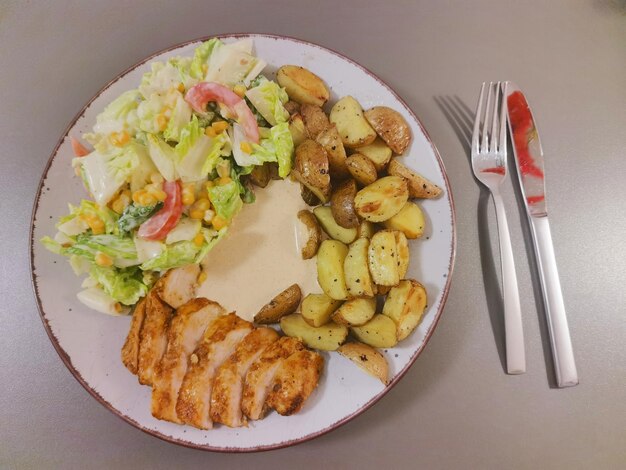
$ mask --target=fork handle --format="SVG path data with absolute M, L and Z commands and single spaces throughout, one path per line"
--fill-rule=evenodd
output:
M 547 216 L 535 217 L 530 218 L 539 275 L 541 284 L 550 339 L 557 384 L 559 388 L 574 386 L 579 382 L 562 293 L 548 218 Z
M 525 373 L 526 367 L 523 328 L 517 278 L 508 224 L 503 202 L 499 191 L 492 191 L 493 198 L 496 211 L 500 250 L 503 291 L 505 334 L 507 369 L 508 374 L 520 374 Z

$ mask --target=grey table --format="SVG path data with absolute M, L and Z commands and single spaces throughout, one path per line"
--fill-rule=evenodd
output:
M 0 371 L 0 468 L 256 468 L 624 468 L 626 464 L 626 254 L 626 7 L 623 0 L 545 1 L 298 2 L 294 1 L 102 2 L 5 2 L 0 3 L 0 153 L 2 304 Z M 225 32 L 263 32 L 295 36 L 338 50 L 376 72 L 403 96 L 422 121 L 442 154 L 452 185 L 457 207 L 458 252 L 452 288 L 441 322 L 428 347 L 401 383 L 370 411 L 332 433 L 293 448 L 253 455 L 213 454 L 175 446 L 139 432 L 99 405 L 75 380 L 56 355 L 41 325 L 31 290 L 27 248 L 31 206 L 41 171 L 59 136 L 76 112 L 101 86 L 124 69 L 157 50 L 196 37 Z M 542 131 L 553 233 L 581 381 L 577 388 L 554 390 L 545 327 L 526 247 L 523 219 L 510 183 L 505 194 L 522 301 L 528 368 L 526 375 L 508 376 L 503 373 L 495 215 L 487 194 L 473 181 L 464 144 L 444 111 L 447 97 L 456 97 L 472 108 L 482 80 L 513 79 L 526 90 Z

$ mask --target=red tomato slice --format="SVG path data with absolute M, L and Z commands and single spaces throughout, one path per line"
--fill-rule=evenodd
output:
M 79 140 L 71 136 L 70 137 L 70 141 L 72 148 L 73 151 L 76 157 L 83 157 L 91 153 Z
M 182 202 L 181 189 L 179 182 L 171 182 L 167 181 L 163 183 L 163 189 L 167 195 L 162 208 L 139 227 L 138 236 L 148 240 L 163 240 L 167 235 L 177 224 L 181 216 L 183 206 Z
M 239 124 L 242 126 L 247 137 L 252 143 L 259 143 L 259 131 L 257 122 L 254 115 L 244 100 L 227 87 L 214 82 L 201 82 L 189 89 L 185 95 L 185 99 L 197 113 L 205 113 L 207 102 L 214 102 L 220 103 L 227 107 L 231 113 L 235 115 Z

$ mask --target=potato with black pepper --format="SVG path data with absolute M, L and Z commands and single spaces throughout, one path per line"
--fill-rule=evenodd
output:
M 411 198 L 425 198 L 429 199 L 438 197 L 442 192 L 441 188 L 426 178 L 410 169 L 401 163 L 396 159 L 389 161 L 388 170 L 389 175 L 401 176 L 407 180 L 409 192 Z
M 277 70 L 276 79 L 279 85 L 284 88 L 291 100 L 301 104 L 313 104 L 319 106 L 323 106 L 330 97 L 329 91 L 322 79 L 304 67 L 293 65 L 284 65 Z
M 374 377 L 379 379 L 384 385 L 388 384 L 388 364 L 386 359 L 379 351 L 368 345 L 360 342 L 349 342 L 340 346 L 337 350 L 338 353 L 354 362 L 360 368 Z
M 312 211 L 325 233 L 329 235 L 332 239 L 340 241 L 343 243 L 348 244 L 354 241 L 357 237 L 357 228 L 346 228 L 339 225 L 336 221 L 333 216 L 331 207 L 327 206 L 318 206 Z
M 366 186 L 375 182 L 378 177 L 376 168 L 373 162 L 367 157 L 362 154 L 356 153 L 347 158 L 346 163 L 347 168 L 352 177 L 363 186 Z
M 338 300 L 344 300 L 348 298 L 348 294 L 345 281 L 344 268 L 345 259 L 348 253 L 348 247 L 344 244 L 336 240 L 326 240 L 321 243 L 317 256 L 317 266 L 318 282 L 324 293 L 333 299 Z
M 376 233 L 372 238 L 369 245 L 368 254 L 369 269 L 373 280 L 376 284 L 383 286 L 396 286 L 400 280 L 397 249 L 395 233 L 389 230 L 384 230 Z
M 332 351 L 337 349 L 347 338 L 349 331 L 345 325 L 338 325 L 332 322 L 327 323 L 319 327 L 314 327 L 308 324 L 300 314 L 295 313 L 281 318 L 280 323 L 281 328 L 285 335 L 301 339 L 308 347 L 316 349 Z
M 381 172 L 386 168 L 392 157 L 392 150 L 385 144 L 383 140 L 377 137 L 372 143 L 364 146 L 362 146 L 357 149 L 358 153 L 368 158 L 372 162 L 375 167 L 376 171 Z
M 382 314 L 393 320 L 397 327 L 397 337 L 398 341 L 405 339 L 417 326 L 420 322 L 422 318 L 427 305 L 427 295 L 425 287 L 415 280 L 410 279 L 408 280 L 403 280 L 396 286 L 391 289 L 385 301 L 383 308 Z
M 292 174 L 299 182 L 303 184 L 324 203 L 329 201 L 331 189 L 329 170 L 329 162 L 326 152 L 322 146 L 313 140 L 307 139 L 300 144 L 296 149 L 295 154 L 295 165 Z
M 317 327 L 321 326 L 329 322 L 332 314 L 342 303 L 342 301 L 333 299 L 322 293 L 323 294 L 309 294 L 303 299 L 301 307 L 301 313 L 305 321 L 312 326 Z
M 351 96 L 347 96 L 340 99 L 332 108 L 329 116 L 330 122 L 335 124 L 342 140 L 346 147 L 353 148 L 368 144 L 374 141 L 376 137 L 376 132 L 364 117 L 362 108 L 356 99 Z
M 355 197 L 355 208 L 358 215 L 367 220 L 373 222 L 382 222 L 390 218 L 399 212 L 408 200 L 409 194 L 406 180 L 397 176 L 388 176 L 382 178 L 360 190 Z
M 374 315 L 376 311 L 376 299 L 364 297 L 365 298 L 358 298 L 350 299 L 343 303 L 331 316 L 332 320 L 336 323 L 348 326 L 359 326 L 364 324 L 370 320 Z
M 300 210 L 297 215 L 298 223 L 296 230 L 298 245 L 301 246 L 301 255 L 303 259 L 311 259 L 317 253 L 322 237 L 322 232 L 316 217 L 309 210 Z
M 294 313 L 300 304 L 301 296 L 301 289 L 297 284 L 293 284 L 273 298 L 268 304 L 264 305 L 254 317 L 254 323 L 267 324 L 276 323 L 284 316 Z
M 355 181 L 351 179 L 347 179 L 340 183 L 333 191 L 330 200 L 330 206 L 333 218 L 339 225 L 345 228 L 354 228 L 358 227 L 360 222 L 355 210 L 354 201 L 357 191 L 357 187 Z
M 408 201 L 402 209 L 395 215 L 383 222 L 386 228 L 400 231 L 404 233 L 407 238 L 414 239 L 421 237 L 424 233 L 425 221 L 423 213 L 418 205 L 410 201 Z
M 396 154 L 402 154 L 411 142 L 411 132 L 408 123 L 400 113 L 386 106 L 377 106 L 370 109 L 364 113 L 365 118 L 376 132 Z
M 346 152 L 341 139 L 335 125 L 333 124 L 323 130 L 317 135 L 316 140 L 319 143 L 323 146 L 327 153 L 329 161 L 329 165 L 331 178 L 338 179 L 342 179 L 348 177 L 350 174 L 348 170 Z
M 396 323 L 390 317 L 376 313 L 366 324 L 359 326 L 355 326 L 350 328 L 354 336 L 360 341 L 373 347 L 380 348 L 390 348 L 395 346 L 398 342 L 397 335 L 397 330 Z
M 372 297 L 377 293 L 376 285 L 373 281 L 370 273 L 368 252 L 370 241 L 368 238 L 359 238 L 350 245 L 344 263 L 344 273 L 347 291 L 350 297 Z

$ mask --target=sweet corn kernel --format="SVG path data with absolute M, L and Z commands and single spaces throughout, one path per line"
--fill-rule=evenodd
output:
M 249 154 L 252 153 L 252 146 L 247 142 L 241 142 L 240 144 L 240 148 L 242 152 Z
M 217 136 L 217 132 L 211 127 L 207 127 L 205 130 L 205 135 L 212 138 Z
M 111 208 L 118 214 L 122 214 L 125 209 L 130 203 L 131 198 L 130 191 L 124 189 L 118 196 L 111 204 Z
M 207 189 L 211 188 L 215 186 L 215 182 L 211 180 L 205 182 L 204 187 L 205 185 L 205 189 Z
M 193 209 L 189 211 L 189 217 L 195 220 L 202 220 L 204 216 L 204 211 L 196 209 Z
M 167 194 L 165 191 L 161 190 L 157 190 L 152 193 L 151 192 L 151 196 L 155 198 L 157 201 L 162 202 L 167 198 Z
M 230 177 L 226 176 L 225 176 L 217 179 L 217 183 L 220 187 L 221 186 L 228 184 L 232 182 L 232 180 Z
M 212 123 L 211 127 L 214 129 L 217 134 L 219 134 L 226 130 L 229 126 L 228 122 L 224 121 L 217 121 L 213 123 Z
M 139 198 L 143 195 L 146 194 L 146 191 L 142 189 L 134 192 L 133 191 L 132 198 L 133 202 L 136 204 L 140 203 L 139 202 Z
M 201 285 L 207 279 L 207 275 L 206 271 L 202 271 L 198 277 L 197 280 L 198 285 Z
M 182 82 L 178 84 L 177 89 L 179 92 L 184 93 L 185 89 L 185 87 L 183 83 Z
M 105 225 L 103 221 L 97 216 L 88 215 L 86 216 L 81 216 L 81 219 L 86 222 L 93 233 L 97 235 L 105 233 Z
M 156 172 L 155 172 L 150 175 L 150 180 L 153 184 L 158 185 L 162 184 L 164 182 L 164 178 L 163 177 L 160 173 Z
M 227 226 L 228 225 L 228 221 L 218 215 L 217 214 L 214 218 L 213 216 L 212 223 L 213 227 L 217 230 L 219 230 Z
M 203 64 L 202 67 L 203 73 L 204 71 L 205 75 L 208 70 L 208 66 L 207 64 Z
M 182 192 L 182 201 L 183 205 L 192 205 L 195 201 L 195 184 L 193 183 L 188 183 L 183 185 Z
M 215 215 L 215 212 L 212 210 L 209 210 L 205 211 L 203 219 L 207 224 L 210 224 Z
M 130 140 L 130 136 L 128 132 L 127 131 L 123 131 L 118 133 L 114 131 L 111 135 L 111 142 L 116 146 L 121 147 L 127 144 Z
M 238 84 L 234 86 L 233 91 L 236 94 L 240 97 L 243 98 L 245 95 L 246 91 L 247 91 L 245 86 L 240 84 Z
M 194 237 L 193 241 L 195 245 L 199 247 L 202 246 L 205 240 L 204 235 L 203 237 L 202 233 L 199 233 Z
M 207 199 L 202 198 L 204 199 L 199 199 L 195 202 L 191 208 L 191 210 L 199 210 L 203 212 L 210 209 L 210 201 Z
M 113 265 L 113 259 L 108 255 L 102 252 L 98 252 L 95 256 L 94 259 L 95 263 L 100 266 L 104 267 L 108 267 Z
M 123 307 L 121 303 L 117 302 L 114 305 L 114 309 L 117 313 L 121 313 L 123 311 Z
M 164 131 L 166 129 L 168 122 L 168 118 L 162 113 L 158 115 L 157 114 L 156 120 L 158 128 L 160 131 Z

